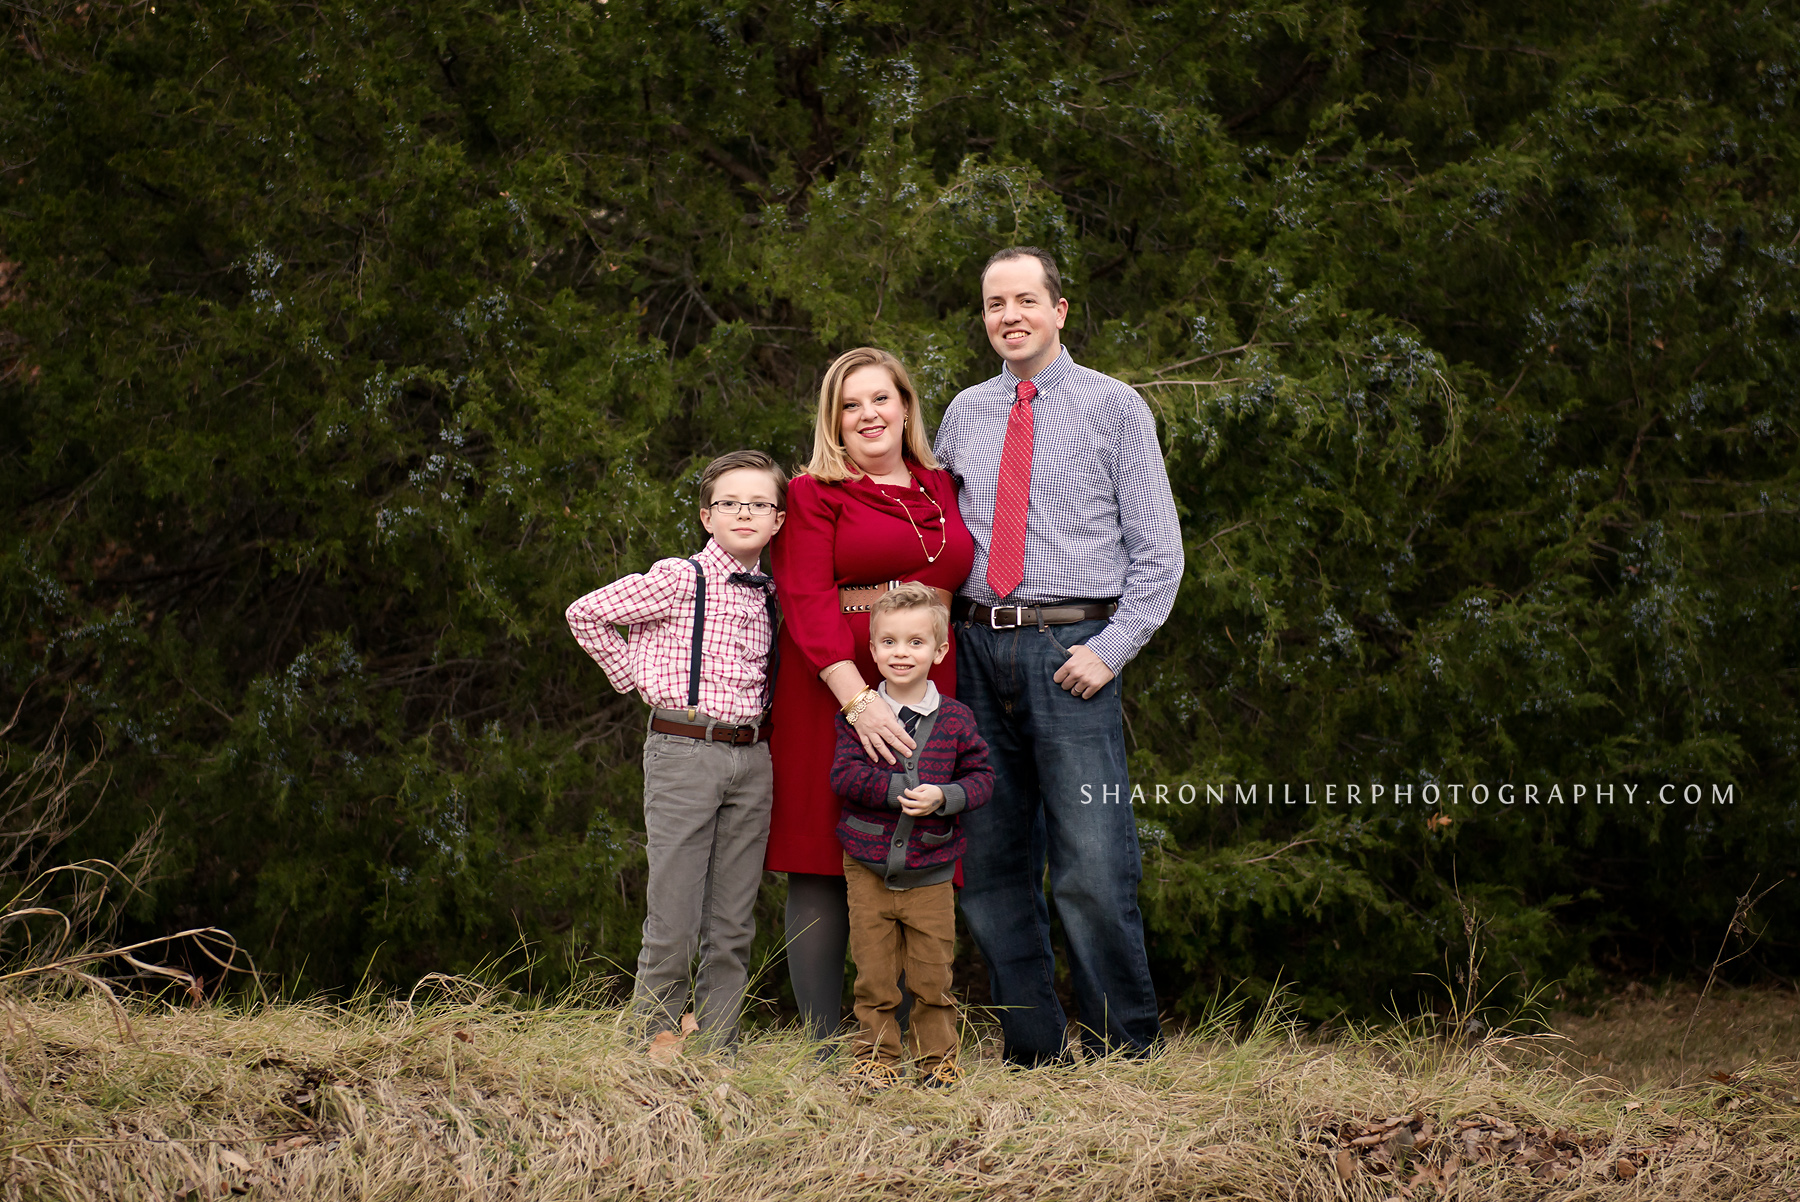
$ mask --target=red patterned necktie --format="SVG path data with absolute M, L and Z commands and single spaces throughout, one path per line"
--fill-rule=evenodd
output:
M 987 571 L 988 582 L 997 600 L 1003 600 L 1017 588 L 1022 580 L 1034 432 L 1033 400 L 1038 390 L 1030 380 L 1017 384 L 1017 402 L 1011 407 L 1000 463 Z

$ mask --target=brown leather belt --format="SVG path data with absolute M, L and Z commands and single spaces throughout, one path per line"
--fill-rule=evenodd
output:
M 996 630 L 1068 624 L 1111 617 L 1117 609 L 1117 602 L 1102 602 L 1029 606 L 1004 605 L 988 607 L 959 599 L 957 620 L 969 620 Z
M 662 717 L 663 710 L 653 713 L 649 726 L 650 731 L 693 739 L 741 746 L 766 741 L 770 738 L 771 725 L 766 722 L 760 725 L 746 724 L 729 724 L 717 722 L 702 714 L 695 715 L 705 720 L 697 724 L 684 720 Z M 684 719 L 687 711 L 679 711 Z
M 847 586 L 839 588 L 841 609 L 842 613 L 867 613 L 877 598 L 897 587 L 900 581 L 889 581 L 875 584 Z M 949 590 L 933 587 L 931 590 L 948 609 L 954 598 Z

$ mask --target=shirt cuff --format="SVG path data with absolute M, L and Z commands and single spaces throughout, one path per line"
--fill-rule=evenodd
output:
M 1135 657 L 1141 647 L 1133 645 L 1128 635 L 1115 622 L 1109 624 L 1098 634 L 1086 640 L 1084 645 L 1098 657 L 1117 677 L 1128 662 Z
M 624 665 L 602 665 L 605 674 L 609 682 L 618 693 L 627 694 L 637 691 L 638 685 L 628 668 Z
M 967 798 L 965 788 L 957 783 L 951 782 L 941 786 L 944 796 L 944 801 L 938 813 L 944 816 L 956 815 L 967 808 Z

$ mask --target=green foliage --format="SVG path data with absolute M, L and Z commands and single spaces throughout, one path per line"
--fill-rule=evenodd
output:
M 1190 1011 L 1220 983 L 1292 981 L 1314 1012 L 1378 1010 L 1463 954 L 1465 905 L 1484 921 L 1490 968 L 1528 984 L 1608 968 L 1703 967 L 1750 876 L 1792 874 L 1795 808 L 1797 622 L 1795 34 L 1787 17 L 1723 5 L 1292 4 L 1273 10 L 1192 5 L 547 3 L 487 5 L 54 4 L 10 11 L 0 83 L 1 392 L 0 695 L 25 698 L 22 747 L 63 712 L 106 746 L 113 800 L 82 838 L 105 852 L 161 816 L 176 860 L 155 896 L 161 920 L 228 926 L 268 965 L 312 986 L 469 967 L 527 938 L 564 966 L 633 960 L 641 892 L 636 703 L 614 697 L 562 628 L 562 607 L 593 585 L 698 543 L 691 483 L 704 458 L 742 444 L 803 460 L 818 372 L 838 349 L 872 340 L 904 356 L 934 409 L 994 368 L 972 308 L 975 271 L 994 247 L 1031 240 L 1059 253 L 1074 306 L 1066 336 L 1081 361 L 1137 384 L 1160 418 L 1189 551 L 1177 613 L 1126 676 L 1137 779 L 1177 796 L 1144 804 L 1147 918 L 1166 996 Z M 1213 804 L 1205 789 L 1355 783 L 1465 789 L 1462 805 Z M 1637 804 L 1472 805 L 1468 787 L 1632 784 Z M 1733 806 L 1644 804 L 1664 783 L 1733 786 Z M 1794 943 L 1767 937 L 1763 967 L 1794 968 Z M 1792 888 L 1764 903 L 1791 930 Z

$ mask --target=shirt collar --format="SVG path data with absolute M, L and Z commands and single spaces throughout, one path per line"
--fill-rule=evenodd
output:
M 1074 364 L 1067 346 L 1059 348 L 1059 356 L 1032 378 L 1040 396 L 1065 380 Z M 1003 361 L 1000 381 L 1010 397 L 1016 396 L 1017 386 L 1021 378 L 1012 372 L 1010 363 Z
M 760 565 L 746 568 L 742 562 L 719 544 L 716 539 L 710 538 L 698 557 L 703 565 L 722 575 L 743 571 L 760 572 Z
M 924 699 L 906 706 L 922 716 L 935 712 L 939 707 L 941 698 L 935 683 L 928 679 L 926 683 L 926 691 Z M 888 693 L 888 682 L 884 679 L 877 687 L 877 692 L 897 714 L 903 703 L 894 702 Z

